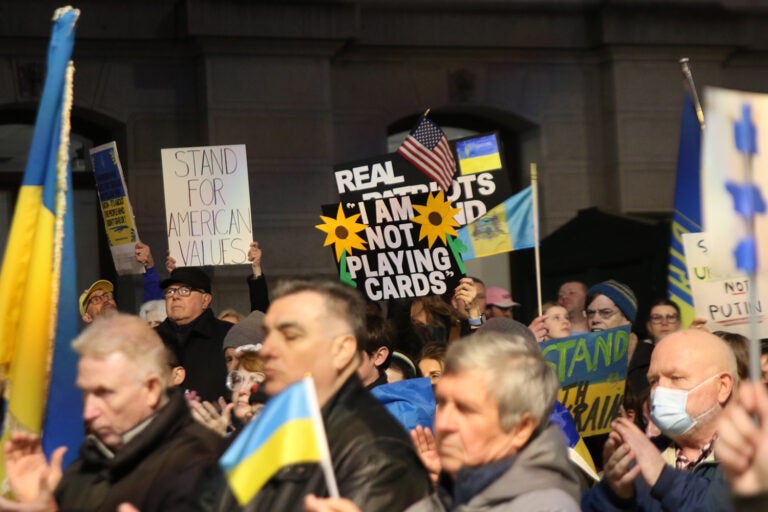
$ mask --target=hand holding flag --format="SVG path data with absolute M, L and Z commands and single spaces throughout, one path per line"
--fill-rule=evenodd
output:
M 248 503 L 279 469 L 293 464 L 319 462 L 325 474 L 330 495 L 337 497 L 338 492 L 331 464 L 329 451 L 312 378 L 305 377 L 269 400 L 256 420 L 249 423 L 240 435 L 220 459 L 219 463 L 226 476 L 232 491 L 241 506 Z

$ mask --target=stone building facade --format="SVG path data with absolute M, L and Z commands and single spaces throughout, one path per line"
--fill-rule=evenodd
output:
M 76 69 L 73 126 L 80 142 L 77 217 L 81 285 L 114 272 L 101 232 L 86 148 L 116 139 L 140 233 L 160 261 L 166 249 L 160 148 L 242 143 L 247 145 L 254 233 L 265 249 L 265 268 L 270 279 L 289 274 L 331 273 L 334 269 L 330 251 L 322 247 L 323 234 L 316 230 L 320 205 L 337 199 L 331 175 L 332 165 L 387 152 L 389 136 L 408 130 L 418 114 L 429 107 L 440 125 L 471 131 L 500 130 L 514 188 L 527 184 L 527 162 L 536 161 L 540 169 L 541 227 L 545 235 L 572 218 L 579 209 L 595 206 L 617 213 L 662 217 L 671 213 L 679 122 L 683 92 L 679 58 L 689 56 L 698 87 L 709 85 L 768 92 L 768 3 L 764 0 L 525 0 L 322 0 L 310 1 L 182 0 L 84 1 L 74 6 L 82 9 L 74 52 Z M 24 159 L 24 131 L 32 122 L 42 82 L 50 16 L 57 4 L 46 0 L 5 0 L 0 8 L 0 130 L 0 231 L 7 228 Z M 246 311 L 245 268 L 217 268 L 216 307 L 235 306 Z M 509 285 L 506 259 L 473 269 L 496 284 Z M 121 277 L 120 295 L 122 303 L 141 303 L 140 281 Z

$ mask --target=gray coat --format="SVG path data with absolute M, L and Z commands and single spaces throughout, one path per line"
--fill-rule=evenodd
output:
M 454 510 L 462 512 L 580 512 L 579 501 L 580 489 L 578 476 L 569 461 L 565 438 L 557 425 L 551 424 L 519 452 L 512 466 L 499 478 L 465 504 Z M 449 509 L 444 502 L 445 498 L 435 493 L 411 506 L 406 512 L 443 512 Z

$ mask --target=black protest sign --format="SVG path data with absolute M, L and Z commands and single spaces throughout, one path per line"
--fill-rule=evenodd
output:
M 512 195 L 510 180 L 501 156 L 502 152 L 497 134 L 489 133 L 449 142 L 456 156 L 457 170 L 450 190 L 446 191 L 446 199 L 459 209 L 456 219 L 460 226 L 473 221 Z M 334 180 L 340 199 L 343 204 L 382 198 L 410 196 L 430 193 L 435 194 L 440 190 L 437 184 L 396 152 L 362 160 L 340 164 L 334 167 Z
M 372 300 L 425 296 L 431 294 L 441 295 L 454 289 L 465 272 L 459 253 L 460 248 L 455 229 L 459 225 L 453 218 L 459 212 L 440 192 L 433 194 L 417 194 L 322 206 L 322 224 L 315 226 L 326 234 L 325 246 L 332 245 L 341 281 L 359 288 Z

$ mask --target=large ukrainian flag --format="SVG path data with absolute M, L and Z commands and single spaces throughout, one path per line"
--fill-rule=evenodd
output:
M 0 360 L 7 404 L 3 439 L 18 431 L 41 433 L 44 421 L 52 427 L 45 431 L 43 444 L 49 450 L 59 445 L 77 446 L 82 438 L 81 398 L 74 386 L 76 363 L 69 345 L 77 333 L 77 304 L 69 158 L 69 119 L 72 101 L 72 80 L 74 68 L 70 61 L 79 11 L 67 6 L 56 11 L 48 55 L 47 73 L 26 167 L 13 218 L 0 275 Z M 76 455 L 76 449 L 70 449 L 70 459 Z
M 241 506 L 247 504 L 280 468 L 293 464 L 319 462 L 324 466 L 324 472 L 330 467 L 330 458 L 322 422 L 311 376 L 290 386 L 267 402 L 257 419 L 249 423 L 219 461 L 234 494 Z M 328 486 L 335 488 L 335 482 Z
M 695 317 L 691 290 L 682 241 L 682 234 L 701 231 L 701 200 L 700 167 L 701 129 L 696 113 L 695 107 L 690 95 L 686 93 L 682 112 L 675 191 L 674 210 L 669 254 L 668 297 L 678 305 L 681 311 L 682 325 L 686 328 Z

